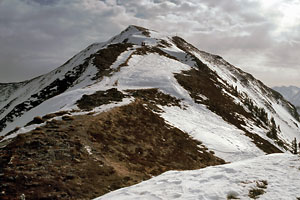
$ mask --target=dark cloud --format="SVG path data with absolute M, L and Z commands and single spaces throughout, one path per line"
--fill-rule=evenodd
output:
M 285 15 L 275 6 L 267 9 L 263 7 L 262 0 L 230 0 L 226 1 L 212 0 L 189 0 L 185 1 L 177 0 L 94 0 L 0 0 L 0 58 L 0 82 L 24 80 L 49 71 L 59 66 L 76 53 L 92 43 L 105 41 L 125 28 L 130 24 L 134 24 L 147 27 L 158 31 L 180 35 L 195 45 L 200 49 L 221 55 L 232 63 L 253 74 L 269 85 L 290 84 L 300 85 L 298 78 L 300 74 L 299 66 L 300 60 L 299 55 L 300 27 L 296 25 L 289 27 L 284 23 L 280 23 L 280 19 Z M 279 75 L 283 72 L 290 75 Z

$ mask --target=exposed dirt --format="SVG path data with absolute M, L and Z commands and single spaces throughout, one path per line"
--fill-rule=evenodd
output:
M 206 148 L 199 142 L 192 139 L 185 133 L 166 124 L 163 119 L 144 106 L 145 102 L 140 99 L 131 104 L 113 109 L 95 116 L 87 115 L 64 117 L 62 121 L 54 120 L 48 121 L 46 125 L 28 133 L 20 135 L 10 141 L 8 145 L 0 149 L 0 199 L 18 199 L 23 193 L 27 199 L 89 199 L 99 196 L 116 189 L 134 184 L 169 170 L 179 170 L 196 169 L 212 165 L 222 164 L 224 161 L 216 157 L 210 152 L 206 152 Z

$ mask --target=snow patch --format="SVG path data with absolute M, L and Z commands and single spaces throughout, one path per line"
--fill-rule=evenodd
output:
M 121 200 L 144 199 L 158 199 L 162 200 L 175 199 L 180 199 L 184 200 L 189 199 L 227 199 L 230 194 L 240 199 L 249 199 L 250 191 L 254 189 L 261 189 L 264 193 L 258 196 L 261 200 L 277 199 L 281 200 L 290 199 L 295 199 L 300 196 L 300 174 L 299 172 L 300 160 L 298 156 L 286 154 L 272 154 L 224 165 L 209 167 L 203 169 L 187 171 L 170 171 L 151 179 L 129 187 L 117 190 L 95 199 L 96 200 L 116 199 Z

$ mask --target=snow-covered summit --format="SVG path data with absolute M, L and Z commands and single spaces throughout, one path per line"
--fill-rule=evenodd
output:
M 90 94 L 96 91 L 116 87 L 121 90 L 144 88 L 156 88 L 179 99 L 190 109 L 199 111 L 207 109 L 220 116 L 227 123 L 233 125 L 233 129 L 254 133 L 265 140 L 274 144 L 274 138 L 269 139 L 266 135 L 270 130 L 271 118 L 274 120 L 278 134 L 274 137 L 279 139 L 288 145 L 294 137 L 300 140 L 299 133 L 299 118 L 293 106 L 253 77 L 228 63 L 219 56 L 200 51 L 182 39 L 176 36 L 166 36 L 157 32 L 140 27 L 132 25 L 106 42 L 91 45 L 76 55 L 59 68 L 49 73 L 26 82 L 13 84 L 1 85 L 0 119 L 1 123 L 0 129 L 3 136 L 17 126 L 22 127 L 34 117 L 44 115 L 50 112 L 56 112 L 62 110 L 76 109 L 75 102 L 84 94 Z M 232 108 L 230 116 L 224 116 L 224 112 L 229 112 L 221 105 L 230 103 Z M 176 126 L 168 117 L 173 114 L 164 117 Z M 181 116 L 187 110 L 180 110 Z
M 191 169 L 189 163 L 199 168 L 211 165 L 245 160 L 272 153 L 289 152 L 293 149 L 291 143 L 295 139 L 300 142 L 300 127 L 299 116 L 294 106 L 277 93 L 249 74 L 225 61 L 222 57 L 199 50 L 178 36 L 170 36 L 137 26 L 130 26 L 123 31 L 105 42 L 92 44 L 55 70 L 31 80 L 20 83 L 0 84 L 0 146 L 7 161 L 5 165 L 7 169 L 11 168 L 10 163 L 15 163 L 16 171 L 22 159 L 13 162 L 11 152 L 19 153 L 26 150 L 11 151 L 13 149 L 26 147 L 27 154 L 33 155 L 30 148 L 45 149 L 41 152 L 53 152 L 46 155 L 50 166 L 65 164 L 57 161 L 63 156 L 71 162 L 89 163 L 89 167 L 95 169 L 100 177 L 110 177 L 109 180 L 122 180 L 118 176 L 124 177 L 124 182 L 113 183 L 119 186 L 129 185 L 158 174 L 169 169 Z M 176 163 L 163 162 L 159 159 L 172 159 L 171 154 L 187 156 L 182 161 L 183 165 L 179 167 Z M 60 179 L 81 182 L 91 175 L 89 174 L 78 179 L 65 177 Z M 110 191 L 113 186 L 103 187 L 102 193 Z M 153 156 L 157 156 L 157 166 L 152 166 Z M 164 147 L 172 144 L 176 148 L 172 151 Z M 42 157 L 35 157 L 33 164 L 38 163 Z M 82 198 L 86 198 L 85 194 L 80 189 Z M 99 165 L 104 171 L 99 172 Z M 133 180 L 127 177 L 132 174 Z M 89 183 L 91 188 L 97 187 Z M 175 149 L 179 146 L 186 148 Z M 56 152 L 62 150 L 61 154 Z

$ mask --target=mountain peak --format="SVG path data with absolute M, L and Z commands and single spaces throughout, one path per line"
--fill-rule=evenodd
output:
M 300 120 L 295 108 L 279 95 L 249 74 L 231 65 L 219 56 L 213 55 L 199 50 L 181 38 L 164 35 L 142 27 L 131 25 L 107 42 L 91 45 L 76 55 L 56 70 L 26 82 L 18 84 L 0 85 L 0 157 L 4 159 L 0 162 L 3 167 L 0 188 L 0 198 L 7 194 L 9 199 L 16 199 L 21 195 L 26 195 L 26 199 L 58 198 L 67 199 L 90 199 L 118 188 L 133 184 L 159 174 L 167 170 L 197 169 L 211 165 L 244 160 L 271 153 L 286 152 L 292 150 L 291 143 L 296 138 L 300 141 Z M 60 186 L 48 188 L 49 184 Z
M 150 30 L 139 26 L 134 25 L 130 25 L 119 34 L 115 36 L 107 42 L 110 43 L 124 43 L 128 42 L 136 44 L 141 44 L 142 41 L 149 39 L 151 35 Z
M 129 25 L 124 31 L 136 30 L 140 32 L 145 32 L 143 31 L 148 32 L 150 31 L 150 30 L 146 28 L 140 26 L 134 25 Z
M 139 26 L 134 25 L 130 25 L 120 33 L 120 35 L 124 34 L 129 35 L 142 35 L 148 37 L 150 36 L 150 30 Z

